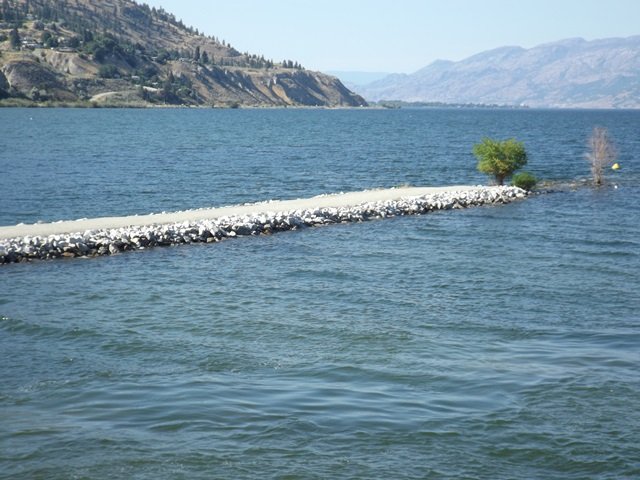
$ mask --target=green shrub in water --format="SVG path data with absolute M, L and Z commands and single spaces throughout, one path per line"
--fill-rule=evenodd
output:
M 537 183 L 536 177 L 532 174 L 528 172 L 520 172 L 513 175 L 512 180 L 512 185 L 528 191 L 532 190 Z

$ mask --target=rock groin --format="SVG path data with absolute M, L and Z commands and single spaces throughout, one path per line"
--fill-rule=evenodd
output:
M 467 208 L 477 206 L 509 203 L 526 197 L 527 193 L 518 187 L 477 187 L 470 190 L 431 194 L 418 197 L 404 197 L 399 199 L 363 203 L 351 206 L 263 212 L 252 215 L 234 215 L 202 220 L 107 229 L 88 230 L 81 232 L 43 236 L 34 235 L 0 240 L 0 264 L 62 258 L 88 257 L 117 254 L 121 252 L 144 249 L 152 247 L 194 243 L 214 243 L 230 238 L 268 234 L 301 228 L 334 224 L 359 222 L 396 216 L 424 214 L 432 211 Z

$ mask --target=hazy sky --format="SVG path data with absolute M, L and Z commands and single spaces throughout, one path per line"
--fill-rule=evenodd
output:
M 277 61 L 291 59 L 310 69 L 326 71 L 332 70 L 398 72 L 412 73 L 437 59 L 460 60 L 481 51 L 507 45 L 529 47 L 570 37 L 582 37 L 586 39 L 640 35 L 640 0 L 332 0 L 145 0 L 149 5 L 164 8 L 186 24 L 231 43 L 237 50 L 260 54 Z

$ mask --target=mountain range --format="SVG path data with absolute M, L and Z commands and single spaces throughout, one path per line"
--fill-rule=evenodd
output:
M 287 60 L 274 61 L 249 52 L 241 53 L 225 41 L 202 33 L 185 25 L 171 13 L 129 0 L 3 0 L 0 4 L 0 101 L 10 105 L 47 104 L 80 104 L 126 106 L 169 105 L 199 105 L 227 107 L 246 106 L 365 106 L 365 100 L 348 89 L 335 77 L 306 69 L 296 61 Z
M 528 49 L 517 47 L 504 47 L 486 51 L 457 62 L 439 60 L 412 74 L 394 74 L 363 86 L 354 86 L 357 92 L 370 101 L 388 101 L 490 104 L 560 108 L 640 108 L 640 35 L 624 38 L 612 38 L 589 41 L 579 38 L 569 39 L 541 45 Z

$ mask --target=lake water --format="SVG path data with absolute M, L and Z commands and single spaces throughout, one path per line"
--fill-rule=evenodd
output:
M 607 188 L 563 188 L 513 204 L 311 229 L 207 245 L 170 247 L 94 259 L 14 264 L 0 268 L 0 478 L 167 479 L 339 478 L 528 479 L 638 478 L 640 472 L 640 112 L 614 111 L 454 110 L 116 110 L 0 109 L 0 225 L 177 210 L 407 184 L 434 185 L 487 183 L 477 171 L 470 148 L 484 136 L 524 140 L 530 156 L 528 171 L 557 184 L 587 178 L 586 141 L 594 125 L 607 127 L 619 151 L 620 172 L 609 172 Z

